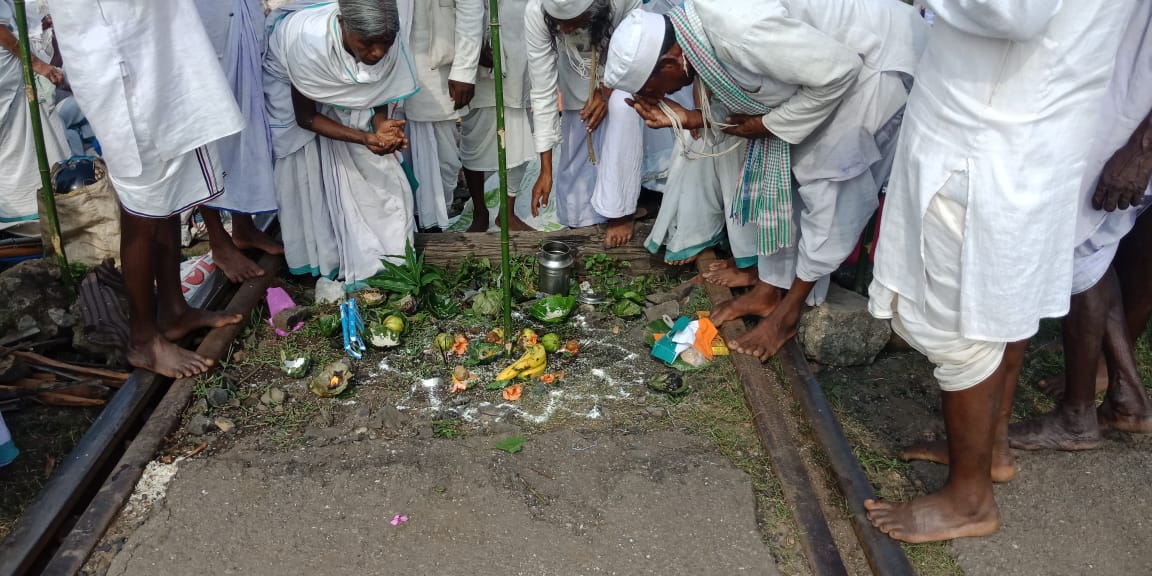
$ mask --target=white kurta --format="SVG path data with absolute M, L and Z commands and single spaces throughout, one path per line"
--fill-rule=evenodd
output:
M 397 42 L 381 62 L 369 67 L 359 63 L 344 50 L 337 20 L 338 4 L 317 5 L 303 2 L 286 6 L 270 14 L 269 54 L 265 64 L 265 89 L 277 156 L 276 175 L 287 261 L 292 272 L 342 276 L 351 287 L 381 271 L 380 259 L 402 255 L 413 234 L 412 193 L 396 156 L 376 156 L 364 146 L 323 138 L 296 125 L 291 100 L 291 87 L 320 105 L 320 112 L 342 124 L 364 131 L 370 130 L 373 109 L 403 100 L 417 89 L 404 42 Z M 411 15 L 401 9 L 402 26 Z
M 162 160 L 171 160 L 242 130 L 244 122 L 192 0 L 136 3 L 83 0 L 51 0 L 50 7 L 60 49 L 76 99 L 100 142 L 110 174 L 125 177 L 139 176 L 143 169 L 139 139 L 148 139 Z
M 263 9 L 259 0 L 196 0 L 197 8 L 238 105 L 246 121 L 244 131 L 219 141 L 218 149 L 225 176 L 225 193 L 208 204 L 214 208 L 250 214 L 276 211 L 276 197 L 274 188 L 271 134 L 265 109 L 262 76 L 262 64 L 267 45 Z
M 966 214 L 958 276 L 957 326 L 951 328 L 966 339 L 1006 342 L 1021 340 L 1035 334 L 1040 318 L 1061 316 L 1068 311 L 1074 236 L 1068 232 L 1075 220 L 1087 152 L 1091 151 L 1099 110 L 1132 1 L 1103 1 L 929 0 L 937 19 L 908 104 L 888 193 L 877 254 L 871 307 L 878 314 L 891 307 L 891 291 L 912 305 L 923 307 L 926 297 L 923 222 L 929 204 L 949 179 L 962 175 L 967 183 Z
M 1117 55 L 1115 67 L 1098 126 L 1097 140 L 1089 156 L 1082 190 L 1076 232 L 1072 293 L 1076 294 L 1091 288 L 1104 276 L 1111 264 L 1120 242 L 1134 227 L 1137 219 L 1152 203 L 1152 185 L 1145 191 L 1145 200 L 1142 205 L 1112 212 L 1094 209 L 1091 201 L 1104 166 L 1117 149 L 1123 146 L 1142 121 L 1152 112 L 1152 2 L 1138 2 L 1134 13 L 1130 18 Z
M 419 225 L 425 228 L 438 227 L 445 230 L 449 225 L 448 207 L 452 202 L 461 166 L 459 150 L 456 140 L 456 121 L 468 108 L 456 111 L 447 87 L 450 80 L 473 84 L 476 80 L 476 69 L 482 38 L 481 22 L 484 12 L 483 0 L 415 0 L 409 42 L 419 91 L 403 103 L 410 141 L 408 153 L 418 186 L 415 193 Z
M 5 49 L 0 48 L 0 166 L 4 167 L 4 175 L 0 179 L 0 230 L 38 219 L 37 192 L 42 185 L 36 156 L 31 122 L 19 58 Z M 46 106 L 41 105 L 40 110 L 47 154 L 49 163 L 55 163 L 67 156 L 67 146 L 62 127 Z M 9 0 L 0 0 L 0 24 L 16 34 L 13 9 Z

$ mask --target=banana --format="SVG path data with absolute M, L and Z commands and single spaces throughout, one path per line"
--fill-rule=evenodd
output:
M 525 371 L 518 374 L 517 378 L 524 380 L 528 380 L 536 378 L 540 376 L 545 372 L 547 366 L 546 364 L 542 364 L 536 367 Z
M 531 374 L 538 375 L 543 373 L 547 363 L 547 354 L 543 346 L 539 344 L 526 346 L 526 352 L 517 360 L 498 374 L 495 379 L 497 381 L 507 381 L 519 377 L 523 378 L 527 377 L 531 377 Z

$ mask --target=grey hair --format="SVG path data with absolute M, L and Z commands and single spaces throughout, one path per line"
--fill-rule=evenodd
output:
M 339 10 L 346 28 L 357 35 L 369 39 L 393 38 L 397 35 L 399 28 L 399 19 L 396 0 L 338 0 Z

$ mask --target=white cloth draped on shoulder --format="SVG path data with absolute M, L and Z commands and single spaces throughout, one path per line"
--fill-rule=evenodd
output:
M 343 277 L 350 288 L 381 271 L 382 258 L 401 256 L 413 233 L 412 192 L 397 155 L 376 156 L 363 146 L 320 137 L 296 125 L 291 100 L 292 87 L 319 104 L 320 113 L 344 125 L 368 132 L 375 109 L 403 100 L 416 91 L 415 79 L 402 35 L 382 61 L 369 67 L 359 63 L 344 50 L 337 20 L 338 5 L 300 2 L 284 6 L 269 15 L 269 53 L 265 63 L 265 89 L 277 161 L 275 169 L 287 261 L 292 272 Z M 406 28 L 412 5 L 400 5 L 401 30 Z

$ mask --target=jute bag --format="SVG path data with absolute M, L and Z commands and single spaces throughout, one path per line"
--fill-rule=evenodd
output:
M 100 159 L 95 159 L 97 182 L 66 194 L 55 194 L 55 200 L 64 249 L 69 261 L 95 267 L 110 257 L 120 262 L 120 220 L 118 199 L 107 175 L 104 162 Z M 40 202 L 39 213 L 42 223 L 47 221 L 43 202 Z M 51 174 L 53 182 L 61 165 L 57 164 Z M 43 237 L 46 250 L 51 246 L 49 237 Z

